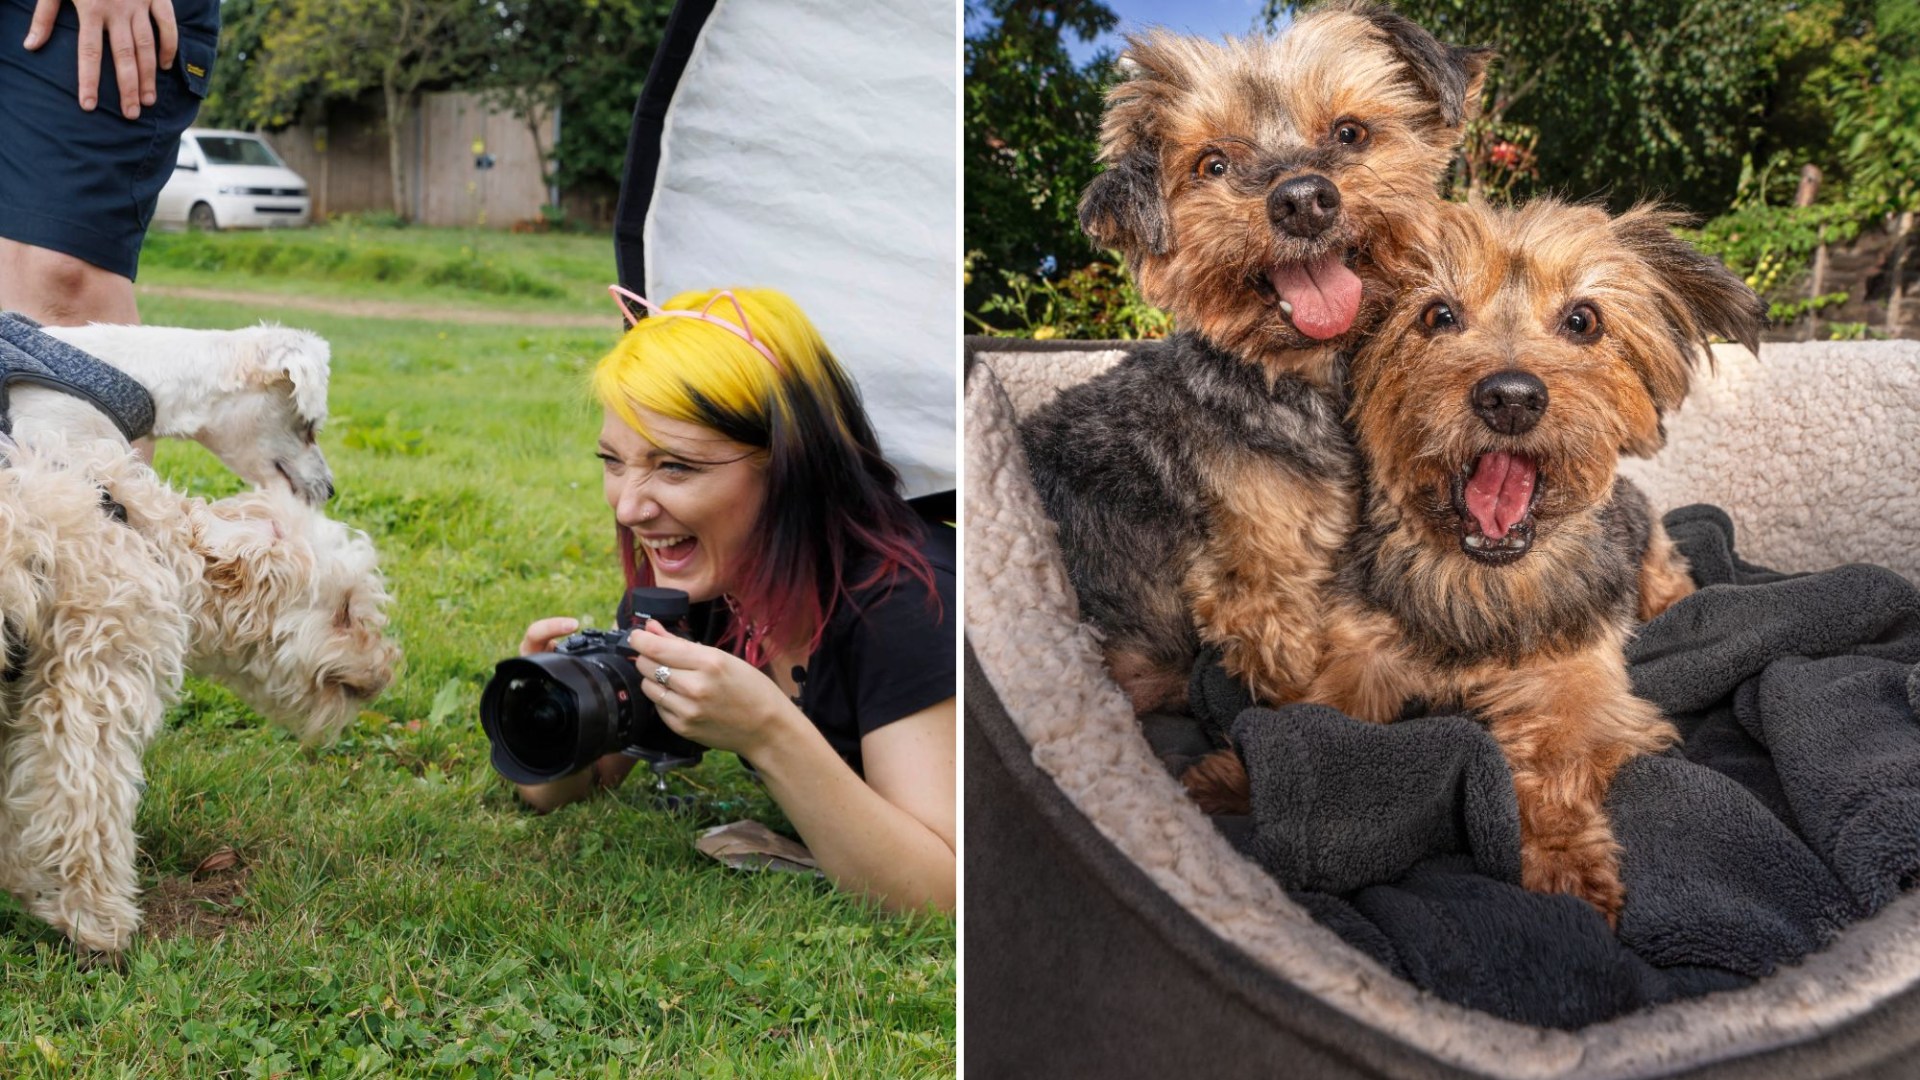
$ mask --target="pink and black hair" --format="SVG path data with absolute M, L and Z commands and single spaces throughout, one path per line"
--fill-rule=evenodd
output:
M 763 642 L 805 632 L 805 651 L 811 654 L 837 608 L 854 592 L 909 575 L 924 584 L 939 618 L 933 571 L 921 549 L 925 526 L 901 497 L 899 474 L 883 457 L 857 390 L 799 307 L 783 294 L 766 288 L 678 295 L 637 323 L 599 364 L 592 379 L 596 397 L 642 435 L 651 438 L 635 407 L 702 426 L 762 452 L 767 492 L 742 565 L 729 568 L 729 599 L 737 614 L 722 643 L 756 665 L 763 661 Z M 632 531 L 619 526 L 618 547 L 629 586 L 651 584 L 651 566 L 636 552 Z M 684 312 L 697 317 L 659 317 Z

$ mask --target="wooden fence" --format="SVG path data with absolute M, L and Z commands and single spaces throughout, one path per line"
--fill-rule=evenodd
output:
M 489 109 L 477 94 L 466 92 L 424 93 L 403 124 L 400 143 L 406 190 L 406 216 L 422 225 L 506 227 L 537 217 L 549 198 L 536 145 L 526 123 L 514 115 Z M 268 136 L 278 152 L 310 184 L 317 219 L 342 213 L 394 211 L 387 132 L 378 97 L 329 105 L 319 123 L 298 125 Z M 544 143 L 550 151 L 557 133 L 557 122 L 543 119 Z M 483 154 L 491 159 L 491 168 L 478 168 L 475 161 Z

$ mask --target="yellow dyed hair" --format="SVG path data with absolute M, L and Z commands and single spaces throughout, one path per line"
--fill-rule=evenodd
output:
M 777 371 L 759 351 L 727 329 L 697 318 L 650 315 L 640 320 L 598 364 L 592 376 L 592 390 L 597 400 L 650 441 L 656 441 L 634 410 L 636 405 L 673 419 L 714 428 L 739 441 L 767 448 L 767 437 L 742 439 L 742 429 L 768 433 L 775 425 L 773 412 L 790 408 L 781 381 L 802 382 L 825 400 L 833 400 L 827 391 L 840 373 L 820 334 L 799 306 L 786 294 L 769 288 L 736 288 L 731 291 L 745 313 L 749 331 L 780 360 Z M 721 289 L 679 293 L 660 306 L 665 310 L 699 312 Z M 710 316 L 738 325 L 741 316 L 726 299 L 720 299 L 707 311 Z

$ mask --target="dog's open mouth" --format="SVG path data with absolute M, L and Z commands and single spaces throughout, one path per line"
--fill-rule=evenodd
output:
M 1543 487 L 1539 464 L 1527 456 L 1503 450 L 1484 453 L 1455 475 L 1452 485 L 1452 503 L 1461 520 L 1461 548 L 1467 556 L 1488 565 L 1503 565 L 1517 560 L 1529 551 L 1534 537 L 1534 509 Z
M 1362 282 L 1350 266 L 1358 251 L 1350 248 L 1333 250 L 1315 258 L 1300 262 L 1278 263 L 1250 276 L 1249 282 L 1265 303 L 1277 305 L 1290 324 L 1308 338 L 1319 341 L 1335 338 L 1347 332 L 1356 320 L 1363 292 Z

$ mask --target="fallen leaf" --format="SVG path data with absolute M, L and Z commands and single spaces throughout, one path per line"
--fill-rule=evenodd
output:
M 210 875 L 230 870 L 240 865 L 242 860 L 236 851 L 230 847 L 223 846 L 202 859 L 191 872 L 191 877 L 197 880 Z
M 732 868 L 746 870 L 774 870 L 819 874 L 818 864 L 802 844 L 773 832 L 762 823 L 748 820 L 722 825 L 706 830 L 695 842 L 696 849 Z

